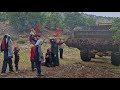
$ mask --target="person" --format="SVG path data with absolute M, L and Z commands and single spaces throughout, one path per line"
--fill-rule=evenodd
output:
M 14 72 L 13 69 L 12 60 L 13 56 L 13 52 L 12 41 L 10 37 L 10 35 L 8 35 L 8 61 L 10 69 L 9 67 L 9 73 L 13 73 Z
M 64 42 L 60 39 L 58 43 L 58 47 L 60 52 L 60 59 L 63 59 L 63 44 Z
M 53 66 L 56 67 L 54 66 L 59 66 L 59 62 L 58 51 L 58 47 L 57 40 L 56 39 L 52 39 L 51 42 L 51 48 L 53 56 L 52 54 L 52 56 Z
M 36 33 L 34 29 L 35 28 L 32 28 L 30 34 L 29 38 L 30 44 L 31 44 L 35 45 L 36 41 L 35 37 Z
M 18 66 L 19 62 L 19 52 L 20 50 L 18 46 L 15 46 L 14 49 L 14 57 L 15 57 L 14 61 L 16 72 L 17 74 L 19 70 Z
M 6 36 L 5 34 L 1 44 L 1 51 L 4 51 L 4 58 L 2 68 L 1 75 L 6 75 L 6 72 L 7 64 L 9 64 L 9 72 L 15 72 L 13 71 L 12 60 L 13 56 L 12 53 L 13 55 L 12 50 L 12 40 L 10 39 L 10 35 L 6 34 Z
M 36 34 L 36 30 L 35 32 L 34 28 L 32 28 L 30 34 L 29 38 L 30 46 L 30 50 L 31 48 L 30 52 L 30 56 L 31 64 L 32 71 L 35 71 L 36 66 L 34 60 L 33 61 L 34 55 L 33 57 L 34 53 L 34 50 L 33 50 L 35 47 L 35 45 L 40 36 L 41 35 Z
M 50 64 L 50 58 L 51 54 L 50 51 L 50 47 L 49 49 L 48 47 L 47 52 L 45 56 L 45 66 L 50 67 L 51 62 Z
M 31 67 L 32 71 L 35 71 L 35 67 L 34 56 L 34 46 L 35 45 L 31 44 L 30 47 L 31 48 L 30 55 Z
M 45 42 L 41 39 L 37 40 L 37 41 L 35 45 L 35 51 L 34 58 L 37 69 L 37 76 L 42 76 L 43 75 L 41 71 L 41 63 L 42 59 L 41 58 L 42 56 L 41 45 Z
M 41 35 L 37 34 L 35 30 L 33 29 L 35 28 L 32 28 L 30 33 L 29 40 L 30 44 L 36 45 L 35 44 L 39 38 L 40 36 Z

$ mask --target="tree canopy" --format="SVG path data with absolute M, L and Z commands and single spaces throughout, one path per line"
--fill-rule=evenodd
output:
M 118 41 L 120 41 L 120 18 L 115 18 L 112 23 L 112 27 L 111 30 L 113 33 L 113 40 Z
M 47 27 L 52 30 L 54 30 L 58 27 L 59 27 L 63 29 L 67 29 L 71 30 L 75 28 L 76 27 L 84 26 L 88 26 L 95 25 L 96 23 L 96 19 L 95 17 L 90 15 L 86 15 L 82 13 L 76 12 L 1 12 L 0 15 L 0 21 L 7 21 L 5 20 L 9 21 L 9 24 L 13 27 L 15 31 L 23 32 L 24 31 L 26 32 L 27 31 L 32 27 L 36 28 L 38 26 L 41 24 L 45 25 Z

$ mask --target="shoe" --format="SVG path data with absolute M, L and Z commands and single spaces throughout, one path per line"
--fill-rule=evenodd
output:
M 9 71 L 9 73 L 14 73 L 14 71 Z
M 5 73 L 1 73 L 0 75 L 3 76 L 8 75 Z

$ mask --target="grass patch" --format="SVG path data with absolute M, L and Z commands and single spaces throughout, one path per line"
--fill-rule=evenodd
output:
M 27 42 L 25 40 L 21 39 L 16 42 L 19 44 L 25 44 Z
M 11 36 L 11 40 L 13 41 L 17 41 L 15 40 L 19 39 L 15 36 Z

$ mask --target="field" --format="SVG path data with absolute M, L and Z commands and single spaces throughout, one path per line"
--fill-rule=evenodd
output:
M 64 53 L 63 58 L 65 59 L 60 59 L 60 66 L 54 67 L 47 68 L 49 67 L 42 66 L 42 70 L 44 74 L 45 75 L 40 78 L 120 78 L 120 67 L 114 66 L 112 65 L 110 61 L 110 57 L 100 57 L 96 56 L 96 58 L 91 60 L 91 62 L 83 62 L 80 58 L 80 51 L 78 49 L 69 47 L 65 45 L 64 48 Z M 20 54 L 20 59 L 19 66 L 20 70 L 19 73 L 9 73 L 8 69 L 10 68 L 7 65 L 7 75 L 5 76 L 0 76 L 0 78 L 36 78 L 36 71 L 32 72 L 31 69 L 31 65 L 29 57 L 30 53 L 29 43 L 27 39 L 28 38 L 22 38 L 22 40 L 27 41 L 23 44 L 18 44 L 21 49 Z M 45 56 L 46 51 L 50 44 L 43 44 L 42 46 L 42 50 Z M 0 73 L 1 71 L 3 60 L 3 54 L 4 53 L 0 52 Z M 14 57 L 13 59 L 13 67 L 14 65 Z M 18 42 L 15 39 L 14 43 Z M 15 68 L 14 69 L 15 71 Z

